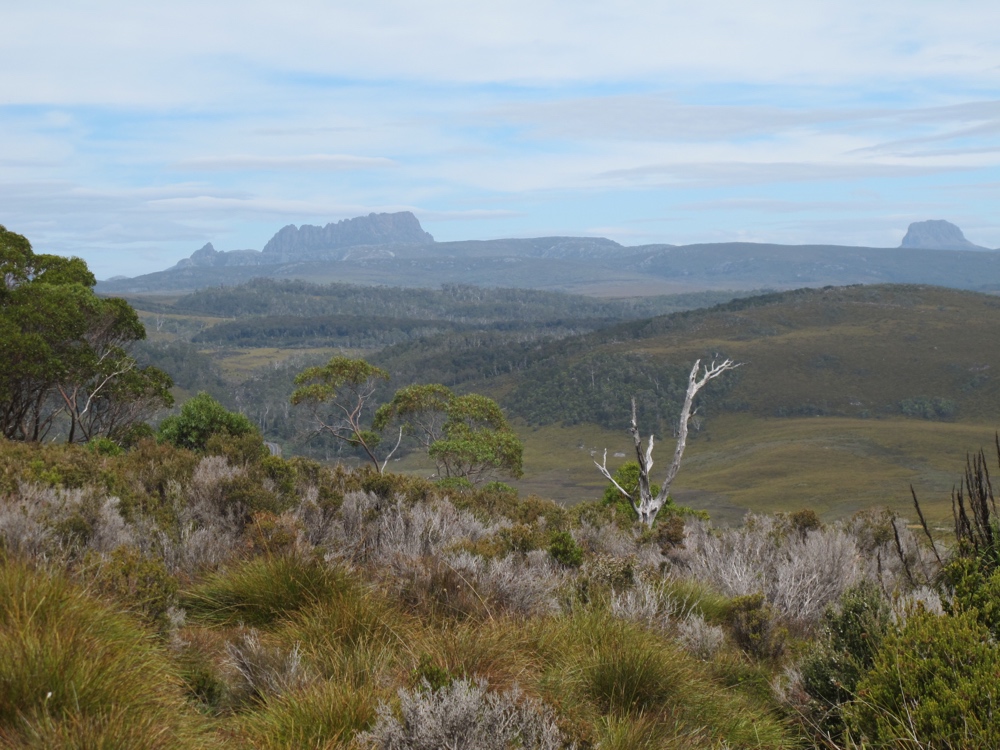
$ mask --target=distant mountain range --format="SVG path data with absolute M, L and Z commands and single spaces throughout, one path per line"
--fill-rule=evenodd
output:
M 957 226 L 941 220 L 913 223 L 899 248 L 874 248 L 828 245 L 787 245 L 747 243 L 624 246 L 605 238 L 555 237 L 477 241 L 435 242 L 410 211 L 349 219 L 323 226 L 285 226 L 261 250 L 218 251 L 209 243 L 168 270 L 128 279 L 120 278 L 99 282 L 97 291 L 112 294 L 163 293 L 242 283 L 253 278 L 295 278 L 313 281 L 437 288 L 443 282 L 633 296 L 705 289 L 787 288 L 862 283 L 928 283 L 971 290 L 1000 290 L 1000 253 L 969 243 Z

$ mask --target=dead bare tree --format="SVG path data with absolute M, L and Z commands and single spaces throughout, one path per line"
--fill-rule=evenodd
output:
M 742 365 L 728 358 L 720 363 L 713 362 L 702 369 L 700 359 L 695 362 L 690 373 L 685 397 L 679 420 L 677 442 L 672 462 L 657 497 L 653 497 L 649 477 L 653 465 L 652 454 L 654 446 L 654 437 L 651 432 L 644 452 L 637 422 L 635 398 L 631 400 L 631 422 L 629 431 L 633 438 L 639 467 L 639 480 L 637 489 L 631 493 L 627 491 L 616 481 L 606 465 L 607 450 L 605 450 L 602 462 L 594 464 L 628 501 L 642 523 L 652 526 L 659 511 L 666 504 L 672 484 L 678 472 L 686 445 L 689 422 L 694 413 L 692 409 L 694 398 L 707 383 L 726 372 Z

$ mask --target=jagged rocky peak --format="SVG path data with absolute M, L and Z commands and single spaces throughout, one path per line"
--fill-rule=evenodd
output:
M 180 261 L 173 267 L 178 269 L 189 268 L 214 267 L 242 265 L 259 265 L 261 253 L 254 250 L 217 251 L 211 243 L 207 243 L 188 258 Z
M 966 239 L 961 229 L 956 225 L 944 220 L 929 220 L 911 223 L 901 243 L 900 248 L 909 248 L 943 250 L 984 250 L 989 249 L 974 244 Z
M 214 247 L 211 242 L 207 243 L 201 248 L 193 253 L 190 258 L 197 266 L 199 261 L 208 261 L 210 264 L 218 254 L 218 252 Z
M 281 256 L 288 257 L 317 255 L 342 248 L 365 245 L 426 244 L 434 242 L 433 237 L 422 229 L 418 219 L 410 212 L 376 214 L 344 220 L 321 227 L 309 225 L 298 227 L 291 225 L 284 227 L 266 244 L 262 251 L 265 256 Z

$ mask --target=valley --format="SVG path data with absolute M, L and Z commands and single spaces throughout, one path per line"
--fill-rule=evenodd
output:
M 180 397 L 204 389 L 246 414 L 287 451 L 332 458 L 329 449 L 299 444 L 287 404 L 295 373 L 336 353 L 365 358 L 386 369 L 392 378 L 381 398 L 409 383 L 441 382 L 460 392 L 481 392 L 500 401 L 525 443 L 525 476 L 515 484 L 521 490 L 569 504 L 598 497 L 606 484 L 591 461 L 607 447 L 612 466 L 633 456 L 626 426 L 629 397 L 638 398 L 641 430 L 657 433 L 659 467 L 668 462 L 680 388 L 693 359 L 727 356 L 747 364 L 706 389 L 675 493 L 679 501 L 710 512 L 719 524 L 737 523 L 746 511 L 791 511 L 809 507 L 830 521 L 877 504 L 908 513 L 912 483 L 935 524 L 950 519 L 950 489 L 963 469 L 965 454 L 989 443 L 1000 418 L 1000 353 L 990 344 L 1000 323 L 1000 300 L 990 295 L 915 285 L 854 286 L 774 292 L 733 299 L 733 291 L 636 298 L 601 299 L 538 291 L 446 286 L 435 291 L 260 281 L 181 296 L 130 297 L 148 327 L 148 356 L 183 347 L 189 364 L 201 362 L 187 381 L 175 373 Z M 415 450 L 393 463 L 396 470 L 429 476 L 431 465 Z

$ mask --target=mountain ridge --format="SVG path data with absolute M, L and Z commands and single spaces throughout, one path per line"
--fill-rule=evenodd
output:
M 822 244 L 785 245 L 741 242 L 626 246 L 601 237 L 550 237 L 436 242 L 411 212 L 372 214 L 319 227 L 289 225 L 275 234 L 262 251 L 246 250 L 219 252 L 209 243 L 170 269 L 133 278 L 98 282 L 98 292 L 109 294 L 185 292 L 209 286 L 240 284 L 253 278 L 302 279 L 309 281 L 434 288 L 444 283 L 543 289 L 612 296 L 671 293 L 723 288 L 734 289 L 787 288 L 865 283 L 929 283 L 970 290 L 1000 290 L 1000 253 L 971 244 L 956 226 L 938 221 L 913 223 L 903 247 L 881 248 Z M 958 240 L 968 244 L 950 250 L 920 246 Z

